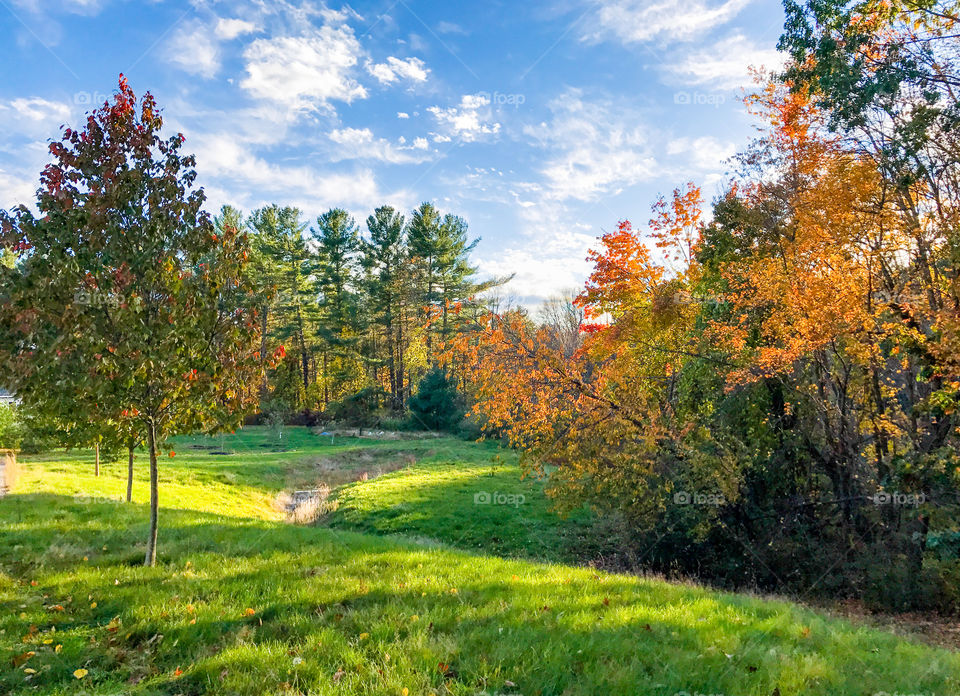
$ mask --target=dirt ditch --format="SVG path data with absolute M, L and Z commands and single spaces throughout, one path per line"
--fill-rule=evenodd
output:
M 413 465 L 434 454 L 434 450 L 402 450 L 382 448 L 362 448 L 343 452 L 334 456 L 310 459 L 299 462 L 295 470 L 291 472 L 291 488 L 277 496 L 276 505 L 283 511 L 288 522 L 298 524 L 309 524 L 337 509 L 338 502 L 335 496 L 331 497 L 338 488 L 349 483 L 369 480 Z

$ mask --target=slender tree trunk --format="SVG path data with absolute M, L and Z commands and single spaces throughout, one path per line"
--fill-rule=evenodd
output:
M 298 300 L 296 308 L 297 333 L 301 357 L 300 356 L 303 385 L 303 397 L 304 399 L 303 406 L 305 412 L 308 408 L 309 370 L 309 356 L 305 338 L 305 325 L 302 312 L 302 308 Z
M 386 350 L 388 354 L 388 364 L 391 408 L 396 408 L 397 396 L 397 387 L 396 370 L 394 338 L 392 313 L 389 307 L 390 300 L 388 298 L 388 308 L 385 317 Z
M 150 527 L 144 566 L 153 567 L 156 562 L 156 554 L 158 523 L 158 473 L 155 423 L 151 421 L 148 425 L 147 434 L 150 464 Z
M 323 384 L 324 404 L 325 408 L 329 404 L 328 377 L 328 355 L 326 350 L 323 351 Z
M 132 502 L 133 475 L 134 473 L 134 444 L 131 442 L 128 446 L 128 464 L 127 479 L 126 502 Z
M 95 476 L 98 477 L 100 476 L 100 445 L 99 441 L 95 443 Z
M 405 311 L 401 303 L 398 313 L 397 332 L 396 345 L 397 351 L 396 380 L 397 378 L 396 389 L 395 406 L 398 410 L 402 410 L 405 402 L 404 395 L 404 364 L 405 352 L 403 327 L 405 319 Z
M 260 354 L 261 364 L 266 364 L 268 341 L 267 334 L 268 324 L 269 306 L 265 305 L 262 309 L 261 324 L 261 341 Z M 269 391 L 268 377 L 265 369 L 260 391 L 261 393 L 261 399 L 265 398 Z

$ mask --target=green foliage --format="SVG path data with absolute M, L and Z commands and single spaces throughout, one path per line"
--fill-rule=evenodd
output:
M 283 369 L 274 377 L 280 391 L 275 398 L 282 398 L 291 409 L 309 408 L 313 405 L 308 396 L 311 384 L 311 355 L 315 345 L 314 337 L 319 319 L 319 310 L 316 303 L 317 288 L 316 279 L 317 261 L 308 244 L 307 223 L 301 220 L 302 213 L 296 208 L 271 205 L 252 212 L 245 225 L 251 230 L 252 261 L 249 273 L 258 290 L 260 301 L 261 338 L 260 355 L 263 361 L 270 352 L 270 341 L 290 347 Z M 266 399 L 267 384 L 261 387 L 261 397 Z
M 337 399 L 359 387 L 363 379 L 358 348 L 361 330 L 358 278 L 360 241 L 358 228 L 353 218 L 344 209 L 333 209 L 318 217 L 316 227 L 312 230 L 317 246 L 318 267 L 317 286 L 319 293 L 319 334 L 327 347 L 324 356 L 324 370 L 325 390 L 330 399 Z
M 472 295 L 505 281 L 501 278 L 477 284 L 469 256 L 476 243 L 467 241 L 467 225 L 460 217 L 442 213 L 430 204 L 423 204 L 408 221 L 391 206 L 379 206 L 367 219 L 363 236 L 354 219 L 344 209 L 332 209 L 320 215 L 308 232 L 297 209 L 268 206 L 255 211 L 243 222 L 239 211 L 226 207 L 216 224 L 243 225 L 252 233 L 251 277 L 258 288 L 261 329 L 261 359 L 265 359 L 283 345 L 287 357 L 270 371 L 260 390 L 262 403 L 281 398 L 304 418 L 313 410 L 322 410 L 373 384 L 389 392 L 389 407 L 401 412 L 413 386 L 438 361 L 441 344 L 469 326 L 469 315 L 463 311 L 477 305 Z
M 373 425 L 379 422 L 379 413 L 388 394 L 378 386 L 368 386 L 339 400 L 328 405 L 324 415 L 329 418 L 346 425 L 360 428 Z
M 21 425 L 18 421 L 15 407 L 5 404 L 0 404 L 0 449 L 18 449 L 22 441 L 23 434 Z
M 426 430 L 443 431 L 452 431 L 464 416 L 464 409 L 461 398 L 453 382 L 443 368 L 433 368 L 425 374 L 418 386 L 417 392 L 409 398 L 408 405 L 410 419 L 416 426 Z
M 122 75 L 113 101 L 89 115 L 81 132 L 68 128 L 49 147 L 54 160 L 43 172 L 37 202 L 38 216 L 25 206 L 0 214 L 0 244 L 19 256 L 14 268 L 0 268 L 0 293 L 10 300 L 0 304 L 0 378 L 37 417 L 63 425 L 73 441 L 101 442 L 111 450 L 146 433 L 155 480 L 158 443 L 174 434 L 199 430 L 215 431 L 241 422 L 251 401 L 251 385 L 258 384 L 260 362 L 254 351 L 258 326 L 253 308 L 255 292 L 245 272 L 250 248 L 245 234 L 226 223 L 217 229 L 203 210 L 205 196 L 196 185 L 195 158 L 181 153 L 183 135 L 163 137 L 160 110 L 149 92 L 139 102 Z M 153 562 L 158 503 L 154 489 L 147 563 Z

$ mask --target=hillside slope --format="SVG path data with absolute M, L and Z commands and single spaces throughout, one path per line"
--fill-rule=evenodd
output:
M 299 486 L 309 467 L 303 462 L 334 451 L 304 435 L 296 451 L 278 452 L 259 447 L 223 448 L 237 454 L 191 454 L 185 448 L 165 461 L 159 567 L 138 567 L 147 527 L 142 478 L 133 505 L 110 501 L 123 484 L 123 465 L 110 465 L 98 480 L 89 475 L 88 456 L 64 455 L 25 461 L 25 475 L 15 494 L 0 501 L 0 694 L 540 694 L 547 695 L 716 693 L 746 695 L 918 693 L 960 693 L 960 656 L 814 614 L 795 605 L 553 564 L 514 560 L 330 529 L 290 525 L 278 520 L 268 503 L 293 480 Z M 468 445 L 464 460 L 482 456 Z M 364 443 L 339 444 L 348 451 Z

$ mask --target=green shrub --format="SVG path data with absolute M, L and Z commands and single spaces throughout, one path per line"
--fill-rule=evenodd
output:
M 387 395 L 385 391 L 379 386 L 368 386 L 355 393 L 328 405 L 324 413 L 325 417 L 351 427 L 371 427 L 379 423 L 382 407 Z
M 15 408 L 9 405 L 0 404 L 0 449 L 18 449 L 22 441 L 23 437 L 22 429 L 17 420 Z
M 420 382 L 416 393 L 410 397 L 408 404 L 411 422 L 419 429 L 453 432 L 464 417 L 462 401 L 454 385 L 448 378 L 444 370 L 434 367 L 424 375 Z

